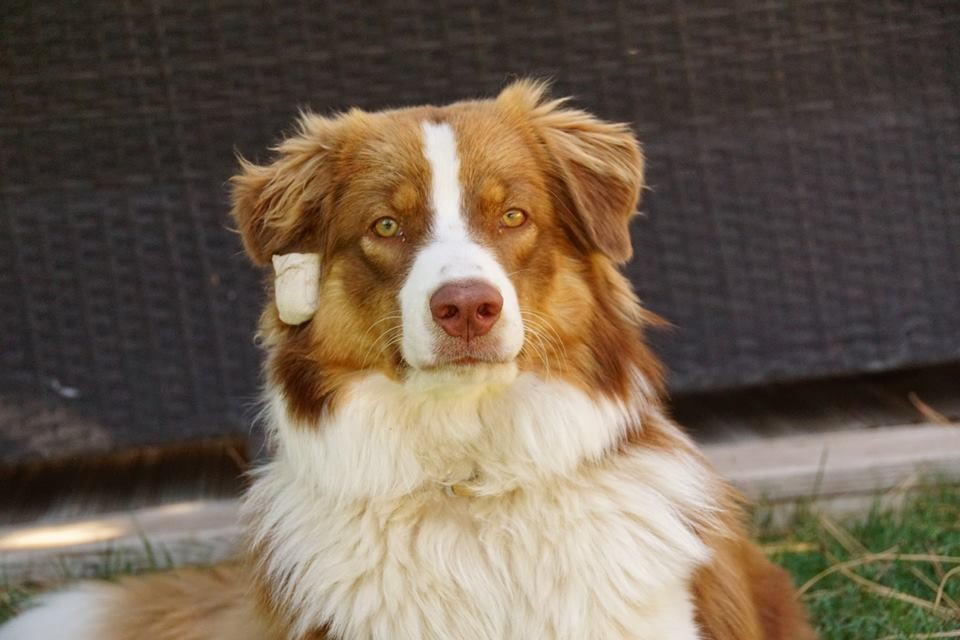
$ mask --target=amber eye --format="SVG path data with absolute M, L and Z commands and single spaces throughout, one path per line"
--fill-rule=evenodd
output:
M 372 229 L 378 236 L 385 238 L 390 238 L 396 236 L 400 227 L 399 223 L 396 219 L 389 217 L 384 217 L 379 219 L 373 224 Z
M 527 214 L 518 209 L 511 209 L 504 213 L 501 218 L 501 222 L 505 227 L 514 228 L 523 225 L 527 218 Z

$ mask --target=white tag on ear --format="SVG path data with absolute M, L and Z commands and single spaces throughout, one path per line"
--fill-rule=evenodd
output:
M 312 318 L 318 307 L 320 266 L 319 253 L 291 253 L 271 256 L 275 274 L 275 298 L 280 318 L 285 323 L 291 325 L 299 325 Z

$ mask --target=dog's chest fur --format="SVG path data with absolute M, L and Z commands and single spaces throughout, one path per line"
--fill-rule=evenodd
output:
M 638 449 L 616 454 L 602 454 L 569 437 L 585 419 L 593 438 L 603 444 L 605 430 L 621 430 L 622 410 L 600 405 L 571 389 L 520 380 L 520 396 L 478 387 L 476 397 L 444 415 L 445 401 L 428 400 L 405 416 L 381 410 L 390 400 L 388 384 L 381 380 L 355 392 L 353 404 L 379 399 L 371 408 L 344 412 L 344 420 L 309 435 L 280 423 L 278 457 L 259 478 L 248 501 L 257 549 L 263 549 L 261 575 L 274 599 L 292 620 L 295 634 L 326 626 L 336 638 L 519 639 L 697 638 L 687 582 L 709 553 L 694 531 L 694 519 L 706 517 L 709 476 L 693 458 L 680 451 Z M 443 425 L 469 437 L 433 440 L 431 424 L 413 424 L 425 416 L 443 417 Z M 539 393 L 552 395 L 553 408 L 541 403 L 540 418 L 511 403 Z M 533 428 L 555 430 L 554 451 L 524 431 Z M 418 438 L 398 437 L 396 431 L 416 430 Z M 492 392 L 497 400 L 485 406 L 484 398 Z

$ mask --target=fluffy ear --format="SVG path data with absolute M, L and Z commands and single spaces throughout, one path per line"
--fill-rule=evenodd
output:
M 257 165 L 240 158 L 240 173 L 232 178 L 232 215 L 241 234 L 246 251 L 253 262 L 260 266 L 270 265 L 272 255 L 309 250 L 317 241 L 318 220 L 313 214 L 321 209 L 331 183 L 331 152 L 336 121 L 310 114 L 303 114 L 300 119 L 298 132 L 276 147 L 277 157 L 268 165 Z
M 616 262 L 624 263 L 633 256 L 628 223 L 635 213 L 643 183 L 644 160 L 639 144 L 627 125 L 603 121 L 583 111 L 564 107 L 567 99 L 551 100 L 546 98 L 547 84 L 523 79 L 509 86 L 500 94 L 498 101 L 513 110 L 523 112 L 532 124 L 554 165 L 553 170 L 562 187 L 563 201 L 559 212 L 573 232 L 576 240 L 584 246 L 599 250 Z

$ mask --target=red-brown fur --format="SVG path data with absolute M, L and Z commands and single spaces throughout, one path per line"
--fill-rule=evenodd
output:
M 283 327 L 269 305 L 262 330 L 271 349 L 270 373 L 284 388 L 298 416 L 316 419 L 346 379 L 363 368 L 377 368 L 399 379 L 405 366 L 396 348 L 382 349 L 376 344 L 399 320 L 373 330 L 372 322 L 397 315 L 395 274 L 404 272 L 421 240 L 426 208 L 428 172 L 418 146 L 416 123 L 424 119 L 446 119 L 457 131 L 470 221 L 497 219 L 489 213 L 517 206 L 536 213 L 536 223 L 505 241 L 494 226 L 487 227 L 493 249 L 512 277 L 534 337 L 519 359 L 521 368 L 564 378 L 588 390 L 621 396 L 629 392 L 631 367 L 641 371 L 656 391 L 661 387 L 660 366 L 641 340 L 643 328 L 654 319 L 638 305 L 628 283 L 614 266 L 632 255 L 628 227 L 642 185 L 643 157 L 629 130 L 544 98 L 544 86 L 522 81 L 506 89 L 497 100 L 457 104 L 443 109 L 421 108 L 374 114 L 352 112 L 332 121 L 307 115 L 299 134 L 281 145 L 279 159 L 264 169 L 247 166 L 237 181 L 235 213 L 252 257 L 261 263 L 278 251 L 321 251 L 327 271 L 318 318 L 305 327 Z M 720 525 L 704 526 L 702 534 L 714 552 L 713 562 L 698 572 L 692 585 L 705 638 L 712 640 L 800 640 L 812 637 L 785 573 L 771 564 L 744 534 L 739 505 L 733 493 L 720 484 L 718 500 L 726 507 Z M 401 218 L 405 237 L 385 246 L 362 237 L 369 220 L 353 221 L 353 212 L 368 212 L 370 220 L 387 213 Z M 648 421 L 642 433 L 632 433 L 622 447 L 672 447 L 685 446 Z M 262 186 L 266 175 L 283 185 L 274 190 Z M 352 330 L 332 332 L 329 327 L 346 325 Z M 284 215 L 275 209 L 280 203 L 289 208 Z
M 318 315 L 300 327 L 282 324 L 272 301 L 263 313 L 260 332 L 268 353 L 267 375 L 282 391 L 293 416 L 311 424 L 335 407 L 346 383 L 362 372 L 377 371 L 401 380 L 407 367 L 397 346 L 390 339 L 401 326 L 396 291 L 427 231 L 429 170 L 421 150 L 419 123 L 424 120 L 446 120 L 457 130 L 466 216 L 496 254 L 515 285 L 530 337 L 519 357 L 519 368 L 564 379 L 591 393 L 623 398 L 632 391 L 631 371 L 640 371 L 650 387 L 649 415 L 607 455 L 616 456 L 635 448 L 670 450 L 690 447 L 662 417 L 658 398 L 661 387 L 660 366 L 643 342 L 643 329 L 655 320 L 639 304 L 617 266 L 632 256 L 628 228 L 642 186 L 643 156 L 626 126 L 608 123 L 545 98 L 544 85 L 519 81 L 494 100 L 375 113 L 353 111 L 337 117 L 303 116 L 298 132 L 279 145 L 275 159 L 263 167 L 244 162 L 234 182 L 234 215 L 251 260 L 266 266 L 274 253 L 320 252 L 323 275 Z M 715 489 L 721 515 L 697 524 L 700 535 L 713 551 L 712 561 L 697 572 L 691 585 L 704 640 L 806 640 L 814 637 L 785 573 L 769 562 L 745 534 L 738 498 L 719 480 Z M 142 637 L 188 640 L 212 637 L 279 639 L 289 637 L 289 620 L 272 598 L 270 580 L 254 578 L 244 567 L 124 582 L 109 640 Z M 389 239 L 375 238 L 368 232 L 372 222 L 385 214 L 401 220 L 403 235 Z M 514 207 L 531 212 L 531 222 L 516 230 L 497 227 L 498 212 Z M 325 631 L 314 630 L 305 640 L 327 638 Z M 269 549 L 250 549 L 254 559 Z
M 508 273 L 524 274 L 513 279 L 533 337 L 521 356 L 522 368 L 559 374 L 586 388 L 627 392 L 629 368 L 637 365 L 655 387 L 660 385 L 659 366 L 639 336 L 651 316 L 642 311 L 611 261 L 624 262 L 631 254 L 627 224 L 639 195 L 643 165 L 639 147 L 625 126 L 608 123 L 542 98 L 542 85 L 518 82 L 494 101 L 462 103 L 443 109 L 419 108 L 372 114 L 353 111 L 334 119 L 304 116 L 298 133 L 278 146 L 278 158 L 263 168 L 246 163 L 234 182 L 234 214 L 252 260 L 265 265 L 273 253 L 320 252 L 326 275 L 320 297 L 321 314 L 304 327 L 283 326 L 269 304 L 260 329 L 270 352 L 269 375 L 284 388 L 296 416 L 314 421 L 354 372 L 375 369 L 399 379 L 405 366 L 395 345 L 385 349 L 383 339 L 399 329 L 398 310 L 395 292 L 426 232 L 429 169 L 420 149 L 419 121 L 443 118 L 456 124 L 462 152 L 464 191 L 470 194 L 466 214 L 471 220 L 498 220 L 492 213 L 513 205 L 536 212 L 536 223 L 506 237 L 492 222 L 478 225 L 497 241 L 491 243 Z M 389 213 L 402 221 L 404 236 L 385 243 L 372 240 L 367 231 L 372 220 Z

